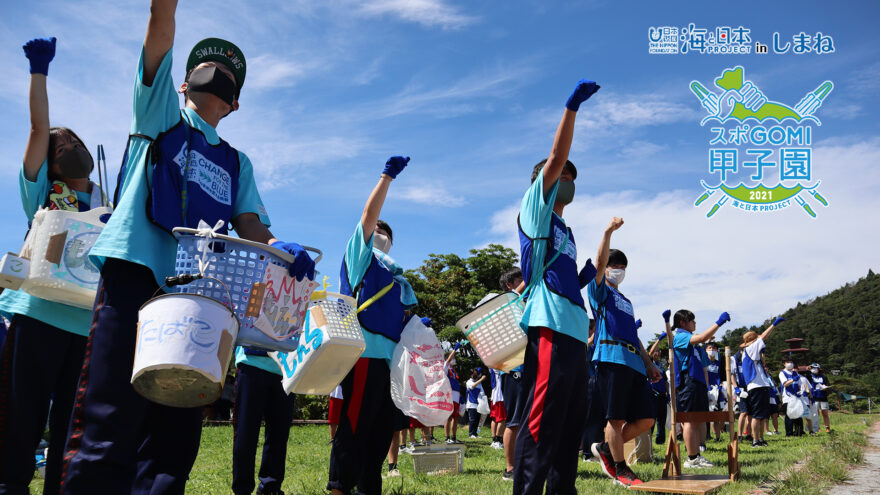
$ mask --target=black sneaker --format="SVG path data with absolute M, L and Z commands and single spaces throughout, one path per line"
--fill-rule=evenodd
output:
M 599 461 L 600 466 L 605 474 L 611 478 L 616 480 L 616 470 L 609 446 L 605 441 L 601 443 L 592 443 L 591 450 L 593 454 Z
M 502 481 L 513 481 L 513 470 L 505 470 L 503 474 L 502 475 Z

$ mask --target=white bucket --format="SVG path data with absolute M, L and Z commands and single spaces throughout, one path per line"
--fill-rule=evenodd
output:
M 174 407 L 195 407 L 212 403 L 220 396 L 239 328 L 239 321 L 233 311 L 216 300 L 196 294 L 175 293 L 162 295 L 147 302 L 139 310 L 138 333 L 131 382 L 136 391 L 145 398 L 157 403 Z
M 28 237 L 26 249 L 31 262 L 27 278 L 22 284 L 21 289 L 36 297 L 86 309 L 93 308 L 100 273 L 87 255 L 106 225 L 99 219 L 113 210 L 107 207 L 100 207 L 84 212 L 76 212 L 60 210 L 39 210 L 35 216 L 32 229 Z
M 282 386 L 287 393 L 319 395 L 329 395 L 341 382 L 353 367 L 365 349 L 366 345 L 356 313 L 356 301 L 351 297 L 336 293 L 327 293 L 327 298 L 313 301 L 309 308 L 304 330 L 300 336 L 297 350 L 289 353 L 279 352 L 268 353 L 279 365 L 282 375 Z

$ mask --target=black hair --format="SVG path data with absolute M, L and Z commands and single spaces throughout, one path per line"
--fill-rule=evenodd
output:
M 393 245 L 393 235 L 392 230 L 388 224 L 383 220 L 379 219 L 378 221 L 377 219 L 376 227 L 384 230 L 388 233 L 389 240 Z
M 547 160 L 546 158 L 536 164 L 533 168 L 531 179 L 532 184 L 537 178 L 540 172 L 541 172 Z M 577 170 L 575 166 L 571 161 L 567 160 L 563 168 L 563 171 L 568 170 L 571 174 L 574 181 L 577 177 Z
M 710 346 L 710 345 L 716 348 L 720 348 L 719 347 L 717 343 L 713 341 L 711 341 L 706 343 L 706 347 Z
M 625 255 L 622 251 L 615 249 L 609 249 L 609 255 L 607 265 L 622 265 L 626 268 L 628 265 L 628 261 Z
M 523 278 L 522 272 L 520 268 L 513 268 L 506 271 L 500 276 L 499 283 L 501 290 L 508 291 L 508 285 L 515 285 L 515 280 L 519 279 L 522 280 Z
M 690 311 L 685 309 L 681 309 L 676 312 L 673 318 L 673 322 L 672 329 L 681 328 L 683 324 L 695 320 L 695 315 Z
M 49 138 L 47 152 L 47 161 L 49 165 L 53 164 L 56 158 L 55 153 L 57 139 L 63 134 L 68 135 L 80 143 L 91 156 L 91 154 L 83 141 L 71 128 L 58 126 L 49 128 Z M 48 171 L 48 178 L 52 180 L 60 179 L 51 171 L 51 166 Z M 92 171 L 94 168 L 94 158 L 92 161 Z

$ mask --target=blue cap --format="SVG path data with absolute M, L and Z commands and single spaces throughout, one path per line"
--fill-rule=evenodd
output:
M 810 368 L 821 368 L 819 364 L 814 362 L 810 366 Z

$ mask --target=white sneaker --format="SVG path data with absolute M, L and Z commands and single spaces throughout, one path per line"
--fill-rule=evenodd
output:
M 472 439 L 476 439 L 479 437 L 476 435 L 470 435 L 469 439 L 470 438 Z
M 447 438 L 446 440 L 446 444 L 452 444 L 456 443 L 450 438 Z
M 396 469 L 389 470 L 386 476 L 382 478 L 387 478 L 400 477 L 400 472 L 399 470 L 395 468 Z
M 700 444 L 699 447 L 699 451 L 701 452 L 705 452 L 706 450 L 706 446 L 704 444 Z
M 709 461 L 703 456 L 699 455 L 696 460 L 699 461 L 700 466 L 703 467 L 714 467 L 715 465 Z
M 691 459 L 688 458 L 683 464 L 684 469 L 685 468 L 702 468 L 706 467 L 701 464 L 700 459 L 703 456 L 698 456 L 697 458 Z
M 775 433 L 771 431 L 769 431 L 765 433 L 767 434 L 765 435 L 770 436 L 774 436 Z

